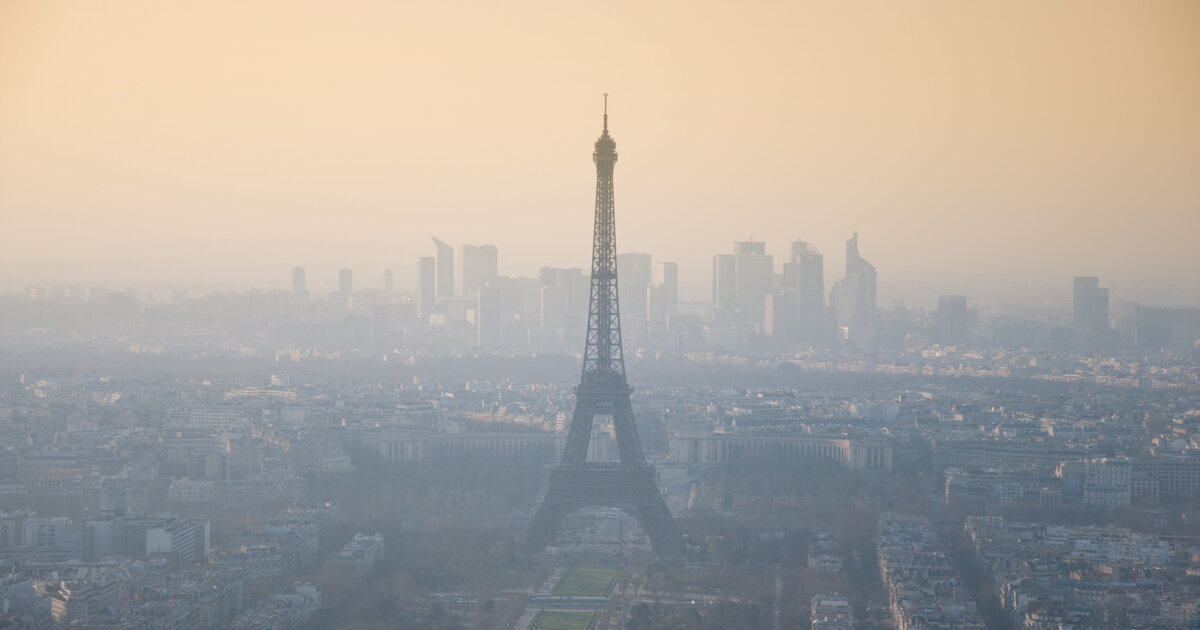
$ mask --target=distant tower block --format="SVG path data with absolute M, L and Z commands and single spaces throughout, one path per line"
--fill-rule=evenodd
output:
M 459 291 L 460 295 L 467 297 L 477 294 L 481 288 L 489 281 L 493 280 L 498 276 L 497 261 L 497 248 L 493 245 L 476 246 L 472 245 L 463 245 L 460 250 L 460 272 Z
M 454 249 L 436 237 L 432 239 L 436 250 L 436 297 L 441 298 L 453 297 L 455 294 Z
M 1098 277 L 1088 277 L 1075 277 L 1073 283 L 1073 320 L 1076 327 L 1090 329 L 1109 329 L 1109 289 L 1100 287 Z
M 292 268 L 292 290 L 293 296 L 297 299 L 304 299 L 307 297 L 306 278 L 306 271 L 304 267 L 297 266 Z
M 548 489 L 524 541 L 524 549 L 533 552 L 542 550 L 549 544 L 563 517 L 586 506 L 600 506 L 621 509 L 637 519 L 648 535 L 655 553 L 661 557 L 680 558 L 686 554 L 686 545 L 656 485 L 653 467 L 646 463 L 634 421 L 624 364 L 618 300 L 613 183 L 613 173 L 617 155 L 613 139 L 609 136 L 605 111 L 603 133 L 596 142 L 593 157 L 597 170 L 597 182 L 589 314 L 581 381 L 576 391 L 576 405 L 559 465 L 550 472 Z M 585 461 L 594 419 L 598 415 L 612 417 L 620 463 L 598 463 Z

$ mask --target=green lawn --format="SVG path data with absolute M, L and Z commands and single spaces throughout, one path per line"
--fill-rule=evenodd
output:
M 574 611 L 541 611 L 535 617 L 527 630 L 593 630 L 602 613 L 596 611 L 578 612 Z
M 568 570 L 555 586 L 553 594 L 557 596 L 600 597 L 605 597 L 610 594 L 620 573 L 620 569 L 616 568 L 582 567 L 576 567 Z

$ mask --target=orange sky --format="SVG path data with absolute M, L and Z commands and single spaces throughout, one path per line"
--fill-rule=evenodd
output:
M 831 280 L 842 267 L 844 240 L 858 229 L 862 253 L 880 269 L 881 304 L 912 291 L 985 294 L 993 287 L 1068 285 L 1071 274 L 1100 275 L 1116 296 L 1200 305 L 1200 2 L 977 0 L 970 2 L 417 2 L 352 0 L 341 2 L 3 0 L 0 11 L 0 287 L 17 288 L 36 281 L 137 283 L 158 273 L 212 283 L 241 279 L 284 287 L 292 263 L 319 269 L 352 266 L 364 276 L 391 265 L 403 284 L 435 235 L 452 244 L 494 242 L 503 274 L 530 275 L 539 264 L 588 265 L 595 175 L 589 153 L 600 126 L 601 93 L 611 92 L 611 126 L 621 156 L 616 175 L 619 248 L 681 263 L 686 297 L 705 298 L 712 256 L 753 235 L 779 257 L 797 237 L 818 244 Z

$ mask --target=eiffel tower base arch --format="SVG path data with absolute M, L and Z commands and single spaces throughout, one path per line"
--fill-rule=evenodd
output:
M 653 466 L 634 469 L 616 466 L 587 465 L 581 468 L 556 468 L 551 470 L 547 492 L 522 543 L 522 550 L 531 553 L 543 551 L 552 540 L 562 520 L 571 513 L 586 507 L 607 507 L 621 510 L 635 518 L 647 534 L 655 555 L 664 560 L 681 560 L 686 556 L 687 547 L 655 484 Z

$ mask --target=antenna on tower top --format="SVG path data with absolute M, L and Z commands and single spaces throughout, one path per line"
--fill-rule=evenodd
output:
M 607 132 L 607 103 L 608 93 L 604 93 L 604 132 Z

